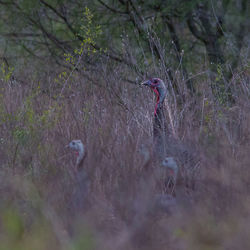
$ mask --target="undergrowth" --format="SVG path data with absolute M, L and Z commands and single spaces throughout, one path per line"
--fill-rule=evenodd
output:
M 174 120 L 176 134 L 183 143 L 189 142 L 201 161 L 200 172 L 195 181 L 195 189 L 187 190 L 181 181 L 176 187 L 182 198 L 178 201 L 178 192 L 176 197 L 178 204 L 171 212 L 163 212 L 151 207 L 154 195 L 162 192 L 156 185 L 155 176 L 148 174 L 148 169 L 154 170 L 159 167 L 153 161 L 145 162 L 145 157 L 141 152 L 142 144 L 152 154 L 152 117 L 154 105 L 151 92 L 136 85 L 125 83 L 112 74 L 101 76 L 97 84 L 79 75 L 72 76 L 67 84 L 62 95 L 59 95 L 64 82 L 46 89 L 34 80 L 25 79 L 28 83 L 11 80 L 10 75 L 0 81 L 0 192 L 1 196 L 0 211 L 0 249 L 172 249 L 246 249 L 250 247 L 247 233 L 250 225 L 249 172 L 249 138 L 250 118 L 248 96 L 248 87 L 249 76 L 247 72 L 235 77 L 232 83 L 235 87 L 235 104 L 229 107 L 216 103 L 206 86 L 206 82 L 200 84 L 200 95 L 193 101 L 193 97 L 186 95 L 185 102 L 177 102 L 175 106 L 170 92 L 168 99 L 169 109 Z M 73 139 L 81 139 L 87 148 L 87 156 L 83 167 L 88 177 L 88 188 L 84 188 L 77 183 L 74 169 L 75 157 L 65 146 Z M 76 201 L 79 188 L 84 203 L 81 207 Z M 43 79 L 45 87 L 48 79 Z M 181 89 L 182 82 L 177 79 Z

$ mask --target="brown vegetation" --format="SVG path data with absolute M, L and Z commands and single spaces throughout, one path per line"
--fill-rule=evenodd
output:
M 176 185 L 176 204 L 172 204 L 169 210 L 162 210 L 154 205 L 155 195 L 162 193 L 157 184 L 159 176 L 154 172 L 158 167 L 150 160 L 146 162 L 140 150 L 143 144 L 150 152 L 152 148 L 152 116 L 154 107 L 151 92 L 136 85 L 125 83 L 118 79 L 116 74 L 103 77 L 96 75 L 98 85 L 83 77 L 70 79 L 64 90 L 63 96 L 59 96 L 62 86 L 43 89 L 37 82 L 27 78 L 23 81 L 0 80 L 1 89 L 0 118 L 0 192 L 1 198 L 0 233 L 1 249 L 236 249 L 249 249 L 248 231 L 250 226 L 249 199 L 250 178 L 248 169 L 250 164 L 249 153 L 250 118 L 248 97 L 249 93 L 249 73 L 244 72 L 232 79 L 231 86 L 235 86 L 234 95 L 236 101 L 233 107 L 227 107 L 216 104 L 208 89 L 206 82 L 199 82 L 200 97 L 190 97 L 183 89 L 184 105 L 173 101 L 176 97 L 170 93 L 168 99 L 168 114 L 171 114 L 176 134 L 182 141 L 191 144 L 201 160 L 199 171 L 195 178 L 195 190 L 187 189 L 181 180 Z M 83 167 L 87 175 L 82 178 L 77 177 L 74 170 L 75 156 L 64 147 L 73 139 L 81 139 L 87 148 L 88 153 Z M 50 79 L 43 77 L 44 86 L 49 86 Z M 181 169 L 180 179 L 185 177 L 185 169 Z M 183 83 L 177 78 L 177 84 L 181 90 Z

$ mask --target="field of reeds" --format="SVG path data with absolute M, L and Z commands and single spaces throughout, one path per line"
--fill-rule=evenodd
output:
M 250 207 L 250 155 L 250 141 L 249 70 L 236 73 L 231 81 L 235 103 L 229 106 L 218 103 L 210 92 L 208 80 L 199 76 L 195 78 L 199 92 L 195 98 L 190 96 L 183 90 L 183 96 L 174 96 L 165 78 L 159 73 L 168 85 L 169 92 L 167 100 L 168 114 L 168 122 L 172 122 L 177 137 L 183 144 L 188 143 L 200 160 L 200 165 L 194 180 L 194 188 L 188 189 L 182 181 L 177 181 L 175 201 L 168 209 L 161 209 L 154 204 L 155 196 L 164 192 L 157 184 L 159 176 L 153 173 L 160 167 L 151 161 L 153 138 L 152 129 L 154 102 L 153 92 L 136 84 L 130 84 L 119 78 L 119 72 L 95 76 L 93 81 L 79 74 L 64 81 L 55 75 L 44 76 L 35 81 L 29 73 L 19 79 L 8 77 L 0 79 L 0 250 L 103 249 L 230 249 L 249 249 Z M 81 139 L 86 147 L 87 155 L 83 165 L 85 177 L 79 180 L 75 167 L 75 156 L 66 146 L 72 139 Z M 147 148 L 150 157 L 146 160 L 141 148 Z M 184 85 L 177 75 L 176 82 L 181 90 Z

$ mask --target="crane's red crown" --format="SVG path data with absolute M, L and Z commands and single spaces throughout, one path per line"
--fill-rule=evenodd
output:
M 149 78 L 149 80 L 147 80 L 140 84 L 147 86 L 152 87 L 150 88 L 155 88 L 159 86 L 161 82 L 161 79 L 157 78 Z
M 166 96 L 167 92 L 166 86 L 164 82 L 159 78 L 150 78 L 150 79 L 143 82 L 140 84 L 142 85 L 150 87 L 156 95 L 156 104 L 154 114 L 156 115 L 158 109 L 162 107 L 163 106 L 163 102 Z

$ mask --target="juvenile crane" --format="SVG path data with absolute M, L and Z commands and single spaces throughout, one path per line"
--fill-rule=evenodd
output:
M 87 153 L 86 154 L 86 149 L 84 145 L 81 140 L 73 140 L 65 147 L 68 147 L 75 152 L 76 156 L 77 156 L 75 166 L 76 164 L 76 169 L 74 169 L 73 178 L 74 176 L 74 186 L 70 203 L 70 208 L 72 211 L 77 210 L 83 210 L 87 205 L 87 196 L 89 188 L 89 180 L 86 171 L 82 167 L 85 158 Z
M 173 194 L 175 190 L 176 183 L 179 169 L 177 163 L 173 157 L 166 157 L 162 162 L 162 167 L 167 169 L 168 171 L 168 177 L 165 182 L 165 191 L 171 193 L 169 194 Z
M 73 140 L 66 146 L 68 147 L 74 151 L 75 151 L 77 157 L 76 162 L 76 167 L 79 169 L 83 163 L 84 160 L 86 156 L 86 150 L 81 140 Z

